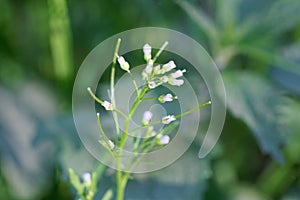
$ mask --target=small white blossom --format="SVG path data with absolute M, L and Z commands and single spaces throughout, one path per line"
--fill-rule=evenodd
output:
M 92 181 L 91 174 L 87 172 L 83 174 L 81 178 L 82 178 L 82 180 L 85 184 L 90 185 Z
M 162 66 L 158 65 L 154 67 L 154 74 L 156 74 L 157 75 L 162 73 L 161 67 Z
M 171 123 L 171 122 L 176 120 L 177 119 L 173 116 L 175 115 L 170 115 L 166 116 L 162 118 L 162 122 L 163 124 L 167 124 Z
M 151 65 L 147 65 L 145 69 L 143 70 L 142 75 L 144 80 L 148 80 L 151 75 L 151 74 L 153 70 L 153 66 Z
M 163 74 L 170 71 L 171 70 L 175 68 L 176 68 L 176 66 L 174 62 L 175 61 L 169 61 L 168 63 L 163 65 L 162 70 L 162 74 Z
M 163 76 L 160 78 L 160 82 L 161 81 L 164 83 L 168 82 L 168 78 L 169 79 L 167 76 Z
M 108 140 L 109 147 L 111 150 L 114 149 L 115 145 L 111 140 Z
M 143 121 L 142 121 L 144 125 L 149 124 L 149 123 L 151 120 L 153 115 L 150 111 L 146 111 L 145 113 L 144 111 L 143 117 Z
M 129 63 L 125 61 L 127 60 L 123 59 L 125 58 L 121 56 L 119 57 L 118 58 L 118 62 L 120 65 L 121 69 L 125 70 L 125 71 L 129 72 L 129 67 L 130 69 Z
M 104 101 L 102 105 L 106 110 L 113 110 L 113 107 L 111 103 L 107 101 Z
M 177 98 L 175 95 L 173 98 L 172 94 L 168 94 L 164 95 L 161 95 L 158 99 L 161 103 L 170 102 L 174 100 L 174 99 L 178 99 Z
M 151 74 L 153 69 L 153 66 L 149 65 L 147 65 L 145 69 L 145 71 L 147 74 Z
M 143 47 L 144 57 L 145 60 L 147 61 L 151 59 L 151 49 L 152 49 L 150 45 L 149 44 L 145 44 Z
M 160 144 L 165 145 L 169 143 L 170 139 L 171 138 L 167 135 L 163 135 L 165 136 L 160 137 L 160 142 L 159 140 Z
M 148 84 L 148 87 L 151 89 L 153 89 L 157 86 L 155 82 L 154 81 L 150 81 Z
M 171 77 L 175 79 L 183 76 L 183 73 L 187 71 L 185 69 L 183 70 L 178 70 L 175 72 L 170 74 Z
M 168 82 L 170 85 L 179 86 L 183 85 L 184 84 L 184 80 L 180 79 L 169 78 Z

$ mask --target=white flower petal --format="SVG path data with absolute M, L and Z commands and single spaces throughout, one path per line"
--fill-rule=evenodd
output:
M 159 79 L 164 83 L 168 82 L 168 77 L 167 76 L 163 76 Z
M 147 62 L 149 59 L 151 59 L 151 49 L 152 49 L 150 45 L 148 44 L 146 44 L 143 46 L 144 58 Z
M 148 87 L 151 89 L 153 89 L 157 86 L 155 82 L 154 81 L 150 81 L 148 84 Z
M 176 66 L 174 62 L 175 61 L 169 61 L 168 63 L 163 65 L 162 69 L 162 73 L 164 73 L 168 72 L 173 69 L 177 67 Z
M 176 120 L 177 119 L 173 116 L 175 115 L 170 115 L 166 116 L 162 118 L 162 122 L 163 124 L 167 124 L 171 123 L 171 122 Z
M 174 78 L 175 79 L 183 76 L 183 73 L 187 71 L 185 69 L 183 70 L 178 70 L 175 72 L 170 74 L 170 76 Z
M 163 98 L 165 102 L 169 102 L 173 101 L 173 96 L 170 94 L 166 94 Z
M 91 184 L 92 181 L 91 174 L 87 172 L 83 174 L 82 177 L 82 181 L 87 184 Z
M 165 135 L 161 137 L 160 140 L 160 144 L 165 145 L 169 143 L 170 139 L 171 138 L 167 135 Z
M 118 62 L 120 65 L 121 69 L 122 69 L 128 72 L 130 67 L 128 62 L 125 61 L 127 60 L 123 59 L 125 58 L 121 56 L 119 57 L 118 58 Z
M 153 66 L 149 65 L 147 65 L 145 69 L 145 71 L 147 74 L 151 74 L 153 69 Z
M 111 150 L 114 149 L 115 145 L 111 140 L 108 140 L 109 147 Z
M 106 110 L 113 110 L 112 104 L 110 102 L 106 101 L 104 101 L 102 105 Z
M 170 78 L 172 79 L 169 78 L 168 82 L 170 85 L 179 86 L 183 85 L 184 84 L 184 80 L 180 79 L 176 79 Z
M 145 124 L 149 124 L 150 120 L 151 120 L 153 115 L 150 111 L 146 111 L 145 113 L 144 111 L 143 118 L 143 123 Z
M 154 74 L 156 74 L 157 75 L 162 73 L 161 67 L 162 66 L 158 65 L 154 67 Z

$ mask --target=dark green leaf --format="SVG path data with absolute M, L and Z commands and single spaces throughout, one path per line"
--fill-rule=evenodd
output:
M 280 162 L 285 161 L 280 151 L 280 147 L 283 143 L 284 139 L 280 134 L 278 130 L 279 126 L 277 122 L 278 113 L 277 112 L 278 107 L 282 102 L 282 95 L 266 80 L 257 74 L 241 72 L 228 72 L 223 74 L 228 101 L 228 108 L 234 116 L 244 121 L 252 131 L 258 142 L 263 152 L 271 155 L 275 159 Z
M 300 7 L 300 1 L 298 0 L 279 0 L 274 3 L 271 7 L 265 18 L 262 21 L 269 30 L 273 34 L 278 34 L 291 29 L 295 27 L 300 21 L 300 11 L 299 13 Z
M 218 32 L 217 28 L 214 23 L 199 7 L 197 9 L 196 6 L 192 5 L 186 1 L 177 0 L 178 3 L 194 21 L 198 24 L 201 29 L 205 32 L 206 36 L 214 40 L 217 38 Z

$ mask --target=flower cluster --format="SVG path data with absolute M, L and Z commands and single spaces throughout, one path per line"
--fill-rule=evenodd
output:
M 175 71 L 176 65 L 173 60 L 170 61 L 165 64 L 161 65 L 155 65 L 154 67 L 155 60 L 158 56 L 152 57 L 152 48 L 148 43 L 143 46 L 144 59 L 147 63 L 145 68 L 142 73 L 143 81 L 144 79 L 149 90 L 156 88 L 161 85 L 166 83 L 174 86 L 180 86 L 184 84 L 184 80 L 180 79 L 186 71 L 185 69 Z M 148 128 L 146 131 L 148 136 L 156 136 L 158 143 L 164 145 L 169 143 L 170 137 L 166 135 L 158 134 L 155 132 L 153 126 L 151 126 L 151 120 L 153 115 L 150 111 L 146 111 L 143 116 L 142 125 Z M 107 101 L 103 101 L 97 98 L 92 92 L 90 88 L 88 88 L 90 95 L 97 101 L 107 110 L 114 111 L 118 111 L 111 102 Z M 123 56 L 119 56 L 116 52 L 117 61 L 121 69 L 129 73 L 130 73 L 130 66 Z M 177 99 L 177 96 L 173 96 L 173 95 L 169 93 L 167 94 L 163 94 L 158 97 L 157 100 L 162 103 L 170 102 Z M 164 117 L 159 121 L 163 124 L 169 124 L 176 120 L 176 117 L 173 115 L 168 115 Z M 113 149 L 114 145 L 111 140 L 107 139 L 106 143 L 103 141 L 99 141 L 102 145 L 109 149 Z M 139 93 L 138 88 L 136 93 Z M 134 80 L 134 84 L 136 84 Z
M 164 83 L 167 83 L 174 86 L 180 86 L 184 84 L 184 80 L 182 79 L 177 79 L 181 77 L 182 77 L 184 72 L 186 72 L 186 70 L 178 70 L 172 73 L 170 73 L 170 71 L 176 68 L 176 64 L 172 60 L 167 63 L 162 65 L 163 66 L 159 65 L 154 66 L 154 61 L 152 60 L 151 51 L 152 48 L 149 44 L 145 44 L 143 48 L 144 56 L 145 61 L 146 60 L 147 64 L 145 68 L 142 73 L 143 79 L 147 81 L 149 89 L 153 89 L 160 85 Z

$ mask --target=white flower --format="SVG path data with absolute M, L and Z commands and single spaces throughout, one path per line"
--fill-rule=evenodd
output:
M 161 103 L 170 102 L 174 100 L 174 99 L 178 99 L 177 98 L 175 95 L 173 98 L 172 94 L 168 94 L 164 95 L 161 95 L 158 99 Z
M 168 82 L 170 85 L 179 86 L 183 85 L 184 84 L 184 80 L 180 79 L 169 78 Z
M 148 44 L 146 44 L 143 46 L 144 58 L 147 62 L 150 58 L 151 60 L 151 46 Z
M 111 150 L 114 149 L 115 145 L 111 140 L 108 140 L 109 147 Z
M 157 75 L 162 73 L 161 67 L 162 66 L 158 65 L 154 67 L 154 74 L 156 74 Z
M 149 111 L 145 111 L 147 112 L 144 112 L 143 116 L 143 120 L 142 121 L 144 125 L 149 124 L 150 120 L 151 121 L 153 114 Z
M 85 184 L 90 185 L 92 181 L 91 174 L 87 172 L 83 174 L 81 178 L 82 178 L 82 180 Z
M 147 65 L 145 69 L 143 70 L 142 75 L 144 80 L 148 80 L 151 75 L 151 74 L 153 70 L 153 66 L 151 65 Z
M 145 71 L 147 74 L 151 74 L 153 69 L 153 66 L 149 65 L 147 65 L 145 69 Z
M 113 107 L 111 103 L 107 101 L 104 101 L 102 105 L 106 110 L 113 110 Z
M 150 81 L 148 84 L 148 87 L 151 89 L 153 89 L 157 86 L 155 82 L 154 81 Z
M 175 68 L 176 68 L 176 66 L 174 62 L 175 61 L 169 61 L 168 63 L 163 65 L 162 70 L 162 74 L 163 74 L 170 71 L 171 70 Z
M 129 62 L 125 62 L 127 61 L 123 58 L 125 57 L 120 56 L 119 58 L 118 56 L 118 62 L 120 65 L 121 69 L 125 70 L 125 71 L 129 72 L 129 67 L 130 67 L 128 63 Z
M 163 76 L 160 78 L 160 82 L 161 81 L 164 83 L 168 82 L 168 78 L 169 79 L 167 76 Z
M 166 116 L 162 118 L 162 122 L 163 124 L 167 124 L 171 123 L 171 122 L 176 120 L 177 119 L 173 116 L 175 115 L 170 115 Z
M 159 140 L 160 144 L 165 145 L 169 143 L 170 139 L 171 138 L 167 135 L 163 135 L 165 136 L 160 137 L 160 142 Z
M 185 69 L 183 70 L 178 70 L 175 72 L 170 74 L 171 77 L 175 79 L 183 76 L 183 73 L 187 71 Z

